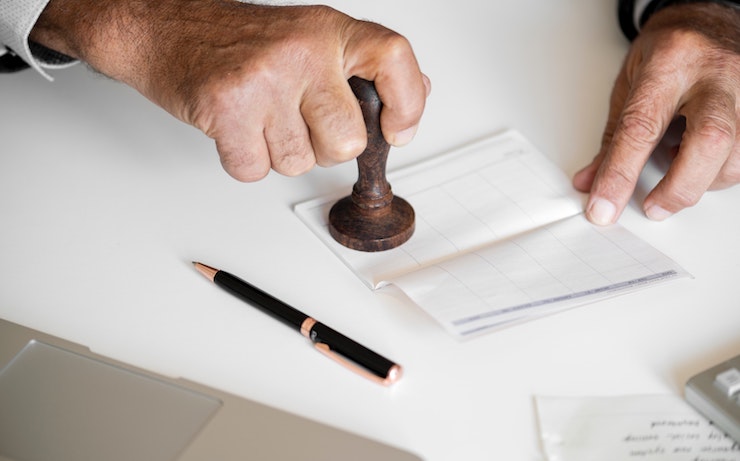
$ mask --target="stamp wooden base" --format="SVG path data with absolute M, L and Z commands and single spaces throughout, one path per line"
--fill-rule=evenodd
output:
M 391 146 L 385 141 L 380 128 L 380 110 L 382 106 L 373 83 L 353 76 L 349 82 L 360 104 L 368 131 L 368 143 L 364 152 L 357 158 L 358 168 L 358 179 L 353 188 L 352 194 L 338 201 L 331 209 L 329 215 L 329 231 L 333 238 L 342 245 L 357 250 L 371 252 L 382 251 L 394 248 L 405 242 L 412 236 L 415 226 L 415 214 L 411 205 L 405 200 L 393 195 L 390 184 L 386 180 L 386 159 Z
M 407 201 L 399 197 L 393 197 L 390 205 L 378 210 L 363 210 L 354 203 L 350 195 L 338 201 L 332 208 L 329 215 L 329 230 L 334 239 L 343 245 L 357 250 L 371 252 L 388 250 L 396 247 L 407 241 L 413 234 L 415 227 L 415 217 L 413 208 Z

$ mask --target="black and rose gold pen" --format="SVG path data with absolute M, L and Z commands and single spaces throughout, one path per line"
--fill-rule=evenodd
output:
M 229 273 L 198 262 L 193 262 L 198 271 L 217 285 L 234 295 L 297 330 L 304 336 L 312 341 L 316 348 L 325 355 L 348 368 L 380 384 L 389 385 L 395 382 L 401 377 L 402 369 L 399 365 L 378 354 L 294 308 L 277 299 L 245 281 Z

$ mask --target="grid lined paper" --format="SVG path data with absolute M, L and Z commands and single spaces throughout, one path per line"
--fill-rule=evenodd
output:
M 688 274 L 677 264 L 620 226 L 595 227 L 582 216 L 581 196 L 573 190 L 567 177 L 516 131 L 507 132 L 387 176 L 394 192 L 411 203 L 416 213 L 416 231 L 409 241 L 395 249 L 376 253 L 367 253 L 348 249 L 335 242 L 329 234 L 327 220 L 329 210 L 336 200 L 350 191 L 298 204 L 294 212 L 373 290 L 392 283 L 457 337 L 468 337 L 592 301 Z

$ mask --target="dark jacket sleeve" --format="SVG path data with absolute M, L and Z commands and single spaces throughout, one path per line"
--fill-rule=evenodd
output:
M 12 51 L 8 49 L 4 49 L 0 48 L 0 73 L 6 73 L 15 72 L 29 67 L 29 65 Z

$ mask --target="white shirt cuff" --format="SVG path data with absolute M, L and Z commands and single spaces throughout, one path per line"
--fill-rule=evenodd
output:
M 51 69 L 67 67 L 74 64 L 74 60 L 55 59 L 51 61 L 44 60 L 43 54 L 37 56 L 32 53 L 28 38 L 33 27 L 49 0 L 3 0 L 0 4 L 0 43 L 11 49 L 22 59 L 38 72 L 49 80 L 54 80 L 44 69 Z

